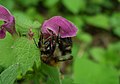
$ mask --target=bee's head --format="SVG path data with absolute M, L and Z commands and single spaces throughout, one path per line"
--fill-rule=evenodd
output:
M 43 34 L 41 34 L 38 45 L 39 45 L 40 51 L 41 51 L 41 55 L 46 56 L 44 55 L 48 56 L 52 55 L 55 49 L 56 45 L 55 37 L 53 36 L 51 36 L 43 37 Z

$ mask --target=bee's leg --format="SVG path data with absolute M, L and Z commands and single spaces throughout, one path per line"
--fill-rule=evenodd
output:
M 60 37 L 61 39 L 60 30 L 60 25 L 59 27 L 57 39 L 57 42 L 60 43 Z
M 72 58 L 74 57 L 69 54 L 66 54 L 68 55 L 56 57 L 56 61 L 59 62 L 70 60 L 74 59 Z
M 38 44 L 38 48 L 40 48 L 43 43 L 43 36 L 42 32 L 41 32 Z
M 37 45 L 36 41 L 34 37 L 33 40 L 37 48 L 39 48 L 38 43 Z

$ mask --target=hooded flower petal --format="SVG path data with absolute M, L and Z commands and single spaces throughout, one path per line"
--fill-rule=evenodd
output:
M 0 20 L 2 20 L 8 22 L 10 21 L 10 17 L 12 16 L 8 9 L 7 9 L 1 5 L 0 6 Z
M 1 25 L 0 30 L 1 30 L 0 34 L 0 38 L 5 38 L 1 36 L 4 34 L 3 33 L 3 29 L 4 31 L 5 34 L 5 30 L 6 30 L 13 35 L 15 32 L 16 34 L 15 27 L 15 21 L 14 16 L 12 16 L 10 12 L 8 12 L 10 11 L 6 9 L 8 8 L 6 8 L 1 5 L 0 6 L 0 20 L 4 21 L 4 23 L 5 24 Z
M 59 33 L 62 39 L 63 38 L 76 36 L 77 29 L 75 25 L 69 21 L 64 18 L 60 16 L 55 16 L 51 18 L 50 19 L 45 21 L 42 26 L 41 30 L 43 34 L 52 34 L 52 31 L 57 37 Z

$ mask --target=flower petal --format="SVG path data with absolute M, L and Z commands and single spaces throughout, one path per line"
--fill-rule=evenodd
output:
M 52 30 L 54 34 L 55 32 L 56 35 L 60 34 L 61 38 L 71 37 L 76 36 L 77 28 L 73 23 L 60 16 L 55 16 L 50 19 L 45 21 L 43 24 L 41 30 L 42 28 L 42 33 L 44 33 L 48 34 L 49 33 L 50 35 Z M 60 31 L 59 29 L 60 27 Z M 49 31 L 50 29 L 51 31 Z
M 2 25 L 2 27 L 6 29 L 9 33 L 14 34 L 16 32 L 15 27 L 15 21 L 14 17 L 11 16 L 10 19 L 10 21 Z
M 1 5 L 0 6 L 0 20 L 3 20 L 4 22 L 4 23 L 0 28 L 2 31 L 1 27 L 2 28 L 6 30 L 11 34 L 14 35 L 12 34 L 16 33 L 15 26 L 15 21 L 14 16 L 12 16 L 8 9 L 4 7 Z M 5 32 L 4 31 L 4 33 L 5 33 Z
M 1 39 L 5 38 L 6 34 L 6 33 L 5 29 L 1 29 L 0 32 L 0 39 Z
M 6 21 L 6 22 L 10 21 L 10 17 L 12 16 L 8 9 L 4 7 L 1 5 L 0 6 L 0 20 Z

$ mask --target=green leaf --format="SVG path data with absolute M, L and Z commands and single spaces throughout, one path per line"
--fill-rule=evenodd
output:
M 11 56 L 12 48 L 13 50 L 12 46 L 14 42 L 14 40 L 13 40 L 11 35 L 8 33 L 7 33 L 6 37 L 4 39 L 0 39 L 0 65 L 4 67 L 6 67 L 10 66 L 15 58 L 12 54 Z
M 76 58 L 79 50 L 80 45 L 79 44 L 74 42 L 72 48 L 72 55 L 75 59 Z
M 4 69 L 4 67 L 0 65 L 0 75 L 1 73 Z
M 33 5 L 37 5 L 39 1 L 40 0 L 24 0 L 26 1 L 22 0 L 17 0 L 18 2 L 27 7 Z
M 90 53 L 94 60 L 98 62 L 105 63 L 106 59 L 105 61 L 105 56 L 106 52 L 103 48 L 97 47 L 92 48 L 90 49 Z
M 111 20 L 111 24 L 114 28 L 119 27 L 120 27 L 120 12 L 117 12 L 113 13 L 113 14 L 110 20 Z
M 70 11 L 75 14 L 79 13 L 80 10 L 84 10 L 86 7 L 86 1 L 84 0 L 62 0 L 63 5 Z
M 12 9 L 13 11 L 14 6 L 15 2 L 14 4 L 14 0 L 8 0 L 10 1 L 6 0 L 0 0 L 0 5 L 3 5 L 4 6 L 11 11 Z
M 62 84 L 74 84 L 72 79 L 69 77 L 64 77 L 63 81 L 62 79 Z
M 116 35 L 120 37 L 120 27 L 116 27 L 113 31 Z
M 60 73 L 57 67 L 53 67 L 45 64 L 43 62 L 41 65 L 41 72 L 45 74 L 44 75 L 48 76 L 47 77 L 47 83 L 45 84 L 61 84 Z
M 17 77 L 19 70 L 19 64 L 16 64 L 12 65 L 5 70 L 0 74 L 0 84 L 13 84 L 15 80 Z
M 95 16 L 89 16 L 87 17 L 86 15 L 86 22 L 91 25 L 101 28 L 105 29 L 109 29 L 110 28 L 110 24 L 109 17 L 107 15 L 99 14 Z
M 120 53 L 120 49 L 119 51 L 120 47 L 120 42 L 116 42 L 116 43 L 109 44 L 106 51 L 106 62 L 109 64 L 116 66 L 116 67 L 119 66 L 120 62 L 120 57 L 119 59 Z
M 83 42 L 87 43 L 88 44 L 92 42 L 92 36 L 90 34 L 82 32 L 78 32 L 77 34 L 77 38 Z
M 33 41 L 34 40 L 30 40 L 25 38 L 21 38 L 17 40 L 16 40 L 13 46 L 13 52 L 12 52 L 14 56 L 15 54 L 16 59 L 15 63 L 19 63 L 20 64 L 20 68 L 23 74 L 25 74 L 31 67 L 32 69 L 33 64 L 36 63 L 38 67 L 40 64 L 40 56 L 39 58 L 40 55 L 39 50 L 35 45 Z
M 77 84 L 75 83 L 80 84 L 119 84 L 119 79 L 118 75 L 117 70 L 112 67 L 108 66 L 95 63 L 87 59 L 83 59 L 77 58 L 75 62 L 74 63 L 74 83 Z
M 14 14 L 16 21 L 16 26 L 17 30 L 21 33 L 25 33 L 26 35 L 26 31 L 27 33 L 29 29 L 32 28 L 39 28 L 41 24 L 39 22 L 31 20 L 30 17 L 29 17 L 23 13 L 21 12 L 15 12 Z
M 104 4 L 105 0 L 91 0 L 91 3 L 98 4 Z
M 33 7 L 29 7 L 26 11 L 25 14 L 31 18 L 33 20 L 41 22 L 39 23 L 39 27 L 40 27 L 40 23 L 42 23 L 44 21 L 44 17 L 36 10 L 37 9 Z
M 44 3 L 45 6 L 47 7 L 51 7 L 55 5 L 55 3 L 56 5 L 59 0 L 45 0 Z
M 120 37 L 120 12 L 116 12 L 115 14 L 114 12 L 111 18 L 111 25 L 113 28 L 113 32 Z
M 82 17 L 78 16 L 74 16 L 66 15 L 68 16 L 64 16 L 78 27 L 79 31 L 81 31 L 81 30 L 84 25 L 84 23 Z
M 110 0 L 92 0 L 90 1 L 92 6 L 93 5 L 103 6 L 107 8 L 112 8 L 113 5 Z

